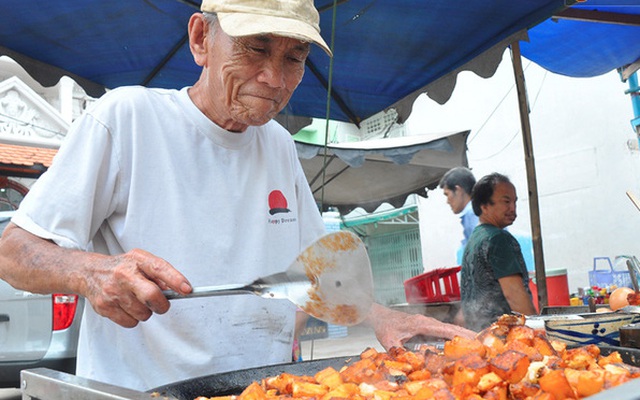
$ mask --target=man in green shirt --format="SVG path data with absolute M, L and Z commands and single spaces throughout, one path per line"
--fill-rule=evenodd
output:
M 497 173 L 493 173 L 480 179 L 473 188 L 472 203 L 474 211 L 479 217 L 479 224 L 474 230 L 466 246 L 463 257 L 461 275 L 461 313 L 455 321 L 472 330 L 478 331 L 487 327 L 503 314 L 508 314 L 513 311 L 527 315 L 536 314 L 528 284 L 529 279 L 525 262 L 518 241 L 504 228 L 513 224 L 516 218 L 516 191 L 514 186 L 506 176 Z

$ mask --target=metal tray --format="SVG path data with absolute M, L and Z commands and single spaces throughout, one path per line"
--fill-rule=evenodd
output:
M 288 372 L 296 374 L 313 374 L 329 366 L 340 368 L 351 360 L 357 360 L 360 356 L 333 358 L 268 366 L 205 376 L 193 378 L 156 388 L 145 392 L 128 389 L 45 368 L 28 369 L 21 372 L 23 400 L 174 400 L 192 400 L 198 396 L 210 396 L 240 393 L 251 383 L 269 376 L 274 376 L 284 372 Z

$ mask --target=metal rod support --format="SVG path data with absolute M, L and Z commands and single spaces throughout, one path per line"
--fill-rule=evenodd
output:
M 520 51 L 519 42 L 516 41 L 511 44 L 512 60 L 517 90 L 519 108 L 525 158 L 528 186 L 530 216 L 535 265 L 536 279 L 538 298 L 538 304 L 539 310 L 548 305 L 548 299 L 542 240 L 538 197 L 537 182 L 529 116 L 529 111 L 526 93 L 526 89 Z

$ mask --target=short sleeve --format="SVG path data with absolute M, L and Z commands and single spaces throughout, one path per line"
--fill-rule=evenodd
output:
M 111 137 L 106 127 L 90 115 L 86 113 L 73 127 L 66 138 L 48 171 L 40 177 L 22 202 L 12 221 L 20 227 L 40 237 L 51 240 L 63 247 L 87 250 L 91 241 L 102 223 L 113 210 L 113 196 L 115 188 L 117 172 Z

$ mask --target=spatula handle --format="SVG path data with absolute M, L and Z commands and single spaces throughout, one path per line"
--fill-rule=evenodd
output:
M 167 299 L 171 300 L 176 299 L 189 298 L 218 296 L 242 294 L 254 294 L 254 291 L 251 286 L 241 285 L 220 285 L 216 286 L 194 287 L 192 292 L 186 295 L 182 295 L 172 290 L 165 290 L 163 293 Z

